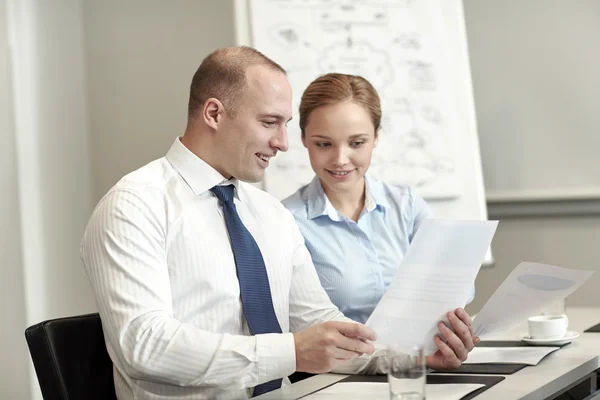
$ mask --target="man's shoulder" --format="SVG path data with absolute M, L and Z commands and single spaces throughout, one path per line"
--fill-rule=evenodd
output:
M 121 178 L 102 198 L 98 204 L 108 201 L 118 203 L 122 200 L 138 201 L 142 203 L 149 203 L 162 202 L 172 188 L 173 184 L 173 179 L 176 175 L 175 171 L 167 160 L 163 157 L 155 160 L 129 173 Z
M 175 175 L 175 171 L 165 157 L 162 157 L 151 162 L 125 175 L 115 184 L 111 190 L 128 189 L 137 190 L 141 190 L 153 188 L 160 188 L 167 187 L 169 183 Z

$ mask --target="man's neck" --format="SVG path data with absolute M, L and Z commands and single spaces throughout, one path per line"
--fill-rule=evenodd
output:
M 213 147 L 211 143 L 209 143 L 208 135 L 204 135 L 196 132 L 190 132 L 186 130 L 186 131 L 181 139 L 182 144 L 195 155 L 221 174 L 228 179 L 232 178 L 223 173 L 223 169 L 218 162 L 218 155 L 216 151 L 213 151 Z

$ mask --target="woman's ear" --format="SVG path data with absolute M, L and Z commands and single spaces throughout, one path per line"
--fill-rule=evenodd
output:
M 305 132 L 302 132 L 301 137 L 302 144 L 303 144 L 306 149 L 307 147 L 306 140 L 306 136 Z

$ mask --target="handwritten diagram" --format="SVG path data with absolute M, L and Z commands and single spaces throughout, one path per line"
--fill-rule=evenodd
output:
M 439 27 L 443 25 L 443 17 L 423 0 L 251 0 L 250 9 L 253 45 L 286 68 L 293 90 L 294 119 L 288 129 L 290 150 L 274 158 L 265 178 L 265 188 L 279 198 L 286 197 L 313 177 L 306 150 L 301 144 L 297 112 L 302 92 L 314 78 L 328 72 L 338 72 L 361 75 L 368 79 L 378 91 L 382 99 L 383 117 L 378 146 L 375 151 L 370 173 L 391 183 L 410 184 L 428 199 L 457 197 L 459 193 L 454 146 L 456 141 L 448 106 L 451 96 L 445 88 L 444 64 L 452 60 L 444 60 L 439 49 L 445 43 Z

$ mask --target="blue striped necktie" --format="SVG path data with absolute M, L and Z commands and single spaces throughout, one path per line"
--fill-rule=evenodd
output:
M 255 240 L 243 224 L 236 209 L 233 199 L 234 185 L 214 186 L 211 190 L 223 204 L 224 217 L 228 231 L 235 261 L 240 289 L 242 308 L 252 335 L 268 333 L 283 333 L 274 311 L 267 272 L 261 252 Z M 282 378 L 261 384 L 255 387 L 253 395 L 256 396 L 281 387 Z

